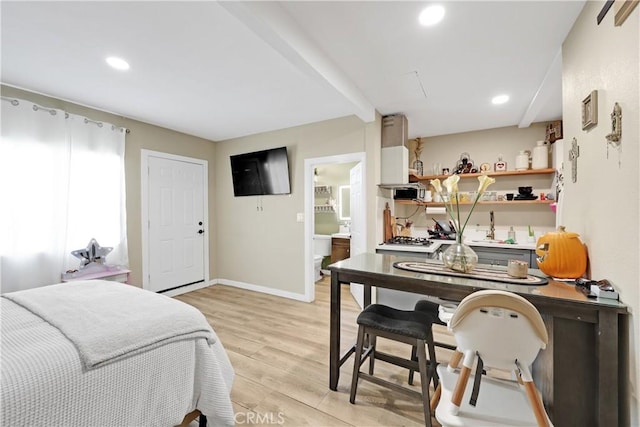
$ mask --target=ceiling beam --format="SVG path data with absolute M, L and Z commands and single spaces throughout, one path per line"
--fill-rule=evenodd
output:
M 222 1 L 218 3 L 223 7 L 255 34 L 263 40 L 303 73 L 331 87 L 353 106 L 353 113 L 365 122 L 371 122 L 375 120 L 375 108 L 353 83 L 314 42 L 288 13 L 276 2 L 259 2 Z
M 518 125 L 519 128 L 528 128 L 545 106 L 555 87 L 555 85 L 551 83 L 556 80 L 558 75 L 562 76 L 562 51 L 560 47 L 558 51 L 546 73 L 540 86 L 532 99 L 519 124 Z

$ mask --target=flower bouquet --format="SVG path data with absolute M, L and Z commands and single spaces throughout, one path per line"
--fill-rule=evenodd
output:
M 456 243 L 448 247 L 443 254 L 443 261 L 446 268 L 465 273 L 471 272 L 478 262 L 477 254 L 468 246 L 464 244 L 463 233 L 471 215 L 477 203 L 480 198 L 491 184 L 495 183 L 495 179 L 483 174 L 478 177 L 479 185 L 472 204 L 464 222 L 462 222 L 460 214 L 460 206 L 461 201 L 458 189 L 458 182 L 460 178 L 458 175 L 451 175 L 441 183 L 439 179 L 430 180 L 431 187 L 432 186 L 444 202 L 447 213 L 451 219 L 454 228 L 456 233 Z

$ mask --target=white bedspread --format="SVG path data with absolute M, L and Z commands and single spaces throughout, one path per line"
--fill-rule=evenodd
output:
M 229 396 L 234 376 L 233 368 L 220 341 L 215 339 L 212 345 L 205 338 L 183 339 L 165 343 L 147 351 L 141 351 L 89 370 L 84 367 L 76 347 L 58 329 L 29 311 L 5 298 L 0 298 L 2 352 L 0 361 L 1 375 L 1 426 L 171 426 L 179 424 L 185 414 L 197 408 L 207 416 L 211 426 L 234 425 L 233 410 Z
M 215 340 L 215 335 L 203 314 L 194 307 L 171 298 L 122 283 L 99 280 L 87 280 L 48 286 L 5 294 L 3 297 L 10 299 L 43 319 L 61 331 L 76 347 L 84 364 L 89 369 L 139 351 L 144 351 L 171 341 L 201 337 L 207 339 L 211 345 Z

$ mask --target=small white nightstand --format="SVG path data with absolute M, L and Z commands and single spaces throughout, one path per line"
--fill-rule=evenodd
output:
M 128 283 L 130 270 L 120 266 L 109 266 L 100 271 L 92 270 L 86 270 L 88 271 L 81 270 L 71 273 L 62 273 L 62 282 L 68 282 L 78 280 L 86 280 L 99 279 L 119 282 L 124 283 Z

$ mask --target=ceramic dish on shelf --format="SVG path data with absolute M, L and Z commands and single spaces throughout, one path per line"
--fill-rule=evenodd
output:
M 497 192 L 495 191 L 486 191 L 486 192 L 482 194 L 480 200 L 483 201 L 496 201 L 497 199 Z

